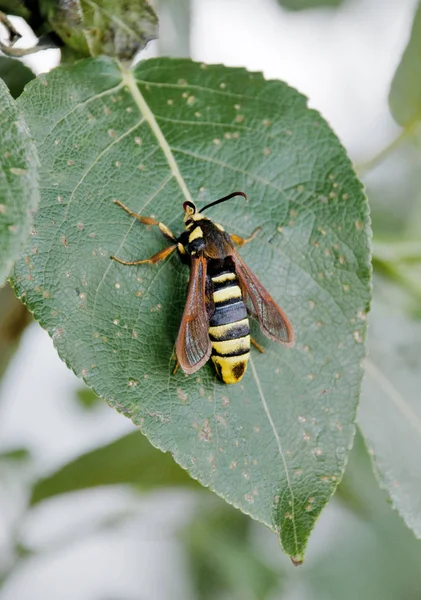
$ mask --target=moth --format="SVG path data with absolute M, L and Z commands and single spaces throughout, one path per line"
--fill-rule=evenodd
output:
M 178 363 L 186 374 L 195 373 L 211 358 L 219 377 L 227 384 L 238 383 L 245 374 L 250 354 L 250 343 L 254 343 L 262 351 L 261 347 L 250 337 L 249 316 L 257 319 L 263 334 L 273 341 L 289 346 L 294 344 L 294 333 L 290 321 L 240 256 L 235 247 L 244 245 L 252 240 L 258 232 L 260 227 L 248 238 L 228 234 L 223 227 L 203 215 L 204 211 L 215 205 L 240 195 L 247 198 L 244 192 L 234 192 L 207 205 L 198 211 L 193 202 L 187 201 L 183 203 L 185 231 L 177 238 L 166 225 L 153 218 L 138 215 L 118 200 L 114 202 L 145 225 L 156 225 L 171 244 L 148 259 L 127 262 L 114 256 L 110 258 L 124 265 L 154 264 L 168 257 L 176 249 L 181 259 L 190 269 L 187 297 L 176 343 L 176 354 Z

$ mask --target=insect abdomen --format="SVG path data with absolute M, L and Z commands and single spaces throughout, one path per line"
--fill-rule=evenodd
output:
M 212 346 L 212 359 L 218 374 L 225 383 L 230 384 L 237 383 L 244 375 L 249 357 L 250 343 L 250 332 L 246 309 L 235 272 L 229 270 L 211 276 L 213 284 L 213 298 L 215 311 L 209 322 L 209 334 Z

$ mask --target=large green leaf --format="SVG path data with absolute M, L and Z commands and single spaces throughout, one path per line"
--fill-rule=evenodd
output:
M 419 3 L 415 16 L 409 41 L 393 79 L 389 96 L 389 104 L 392 115 L 398 124 L 408 127 L 421 119 L 421 3 Z
M 421 408 L 420 399 L 421 377 L 421 322 L 413 321 L 401 314 L 387 310 L 384 306 L 377 304 L 371 316 L 369 354 L 359 414 L 360 426 L 371 452 L 380 483 L 389 493 L 394 505 L 417 537 L 421 537 L 421 474 L 419 464 L 419 458 L 421 451 Z
M 186 473 L 176 465 L 169 455 L 160 453 L 149 444 L 145 437 L 135 431 L 115 441 L 85 453 L 62 467 L 50 475 L 38 481 L 33 488 L 31 503 L 35 504 L 48 498 L 61 494 L 93 487 L 118 484 L 138 484 L 142 490 L 155 489 L 162 486 L 197 485 Z
M 141 428 L 154 445 L 169 452 L 191 475 L 238 507 L 279 533 L 284 550 L 300 562 L 313 524 L 340 480 L 352 440 L 364 358 L 365 316 L 370 301 L 369 228 L 366 200 L 342 146 L 319 114 L 307 108 L 306 99 L 286 85 L 240 69 L 200 65 L 187 60 L 153 59 L 139 64 L 132 74 L 106 58 L 79 62 L 72 68 L 60 68 L 30 84 L 19 101 L 36 138 L 42 162 L 42 207 L 37 216 L 36 233 L 16 271 L 15 287 L 53 338 L 60 355 L 79 376 Z M 126 267 L 110 260 L 110 254 L 128 259 L 147 258 L 166 244 L 157 230 L 140 225 L 113 202 L 117 198 L 139 213 L 155 215 L 177 231 L 182 230 L 182 203 L 187 197 L 209 201 L 238 189 L 248 192 L 249 204 L 237 200 L 215 208 L 212 215 L 231 231 L 244 236 L 261 225 L 259 236 L 240 253 L 290 317 L 296 333 L 296 346 L 290 350 L 263 338 L 254 326 L 253 334 L 265 348 L 265 355 L 253 353 L 248 372 L 241 383 L 230 387 L 218 381 L 210 364 L 188 378 L 180 370 L 173 376 L 173 350 L 185 298 L 188 273 L 176 256 L 154 266 Z
M 23 247 L 31 226 L 33 213 L 38 203 L 39 195 L 37 176 L 37 154 L 26 125 L 5 83 L 0 78 L 0 230 L 0 287 L 4 282 Z

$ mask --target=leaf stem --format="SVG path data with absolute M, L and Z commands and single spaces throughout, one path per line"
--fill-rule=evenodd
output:
M 399 135 L 380 151 L 367 161 L 355 166 L 355 169 L 360 177 L 365 174 L 370 171 L 374 168 L 380 163 L 390 154 L 394 152 L 396 148 L 400 146 L 402 142 L 412 135 L 416 127 L 417 123 L 415 122 L 409 125 L 402 130 Z
M 376 271 L 388 277 L 398 283 L 411 295 L 418 301 L 421 302 L 421 286 L 414 277 L 407 273 L 404 266 L 398 262 L 393 262 L 382 259 L 379 257 L 373 256 L 373 265 Z
M 385 242 L 374 240 L 374 246 L 373 257 L 383 262 L 397 262 L 401 261 L 406 262 L 417 262 L 421 261 L 421 241 L 415 240 L 408 241 L 404 240 Z

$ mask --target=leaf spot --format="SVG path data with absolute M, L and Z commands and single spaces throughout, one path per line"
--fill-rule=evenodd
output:
M 245 494 L 244 497 L 247 502 L 252 503 L 254 502 L 254 498 L 253 494 Z
M 112 138 L 114 138 L 116 135 L 116 133 L 114 129 L 109 129 L 108 131 L 108 135 Z
M 67 161 L 67 165 L 69 166 L 73 166 L 75 163 L 76 162 L 72 159 L 70 159 Z
M 115 283 L 115 288 L 118 289 L 122 288 L 121 287 L 121 284 L 118 282 Z
M 173 106 L 174 101 L 172 99 L 168 99 L 167 102 L 167 104 L 171 106 L 172 104 Z
M 243 122 L 245 118 L 244 115 L 238 114 L 237 116 L 236 114 L 235 121 L 237 123 L 241 123 Z
M 140 137 L 136 136 L 134 139 L 134 140 L 137 145 L 141 145 L 142 143 L 142 139 Z
M 212 431 L 210 426 L 209 419 L 205 419 L 205 420 L 202 426 L 199 434 L 199 438 L 203 441 L 210 442 L 212 439 Z
M 192 106 L 195 103 L 196 99 L 193 95 L 192 95 L 188 97 L 187 102 L 188 106 Z
M 5 204 L 0 204 L 0 214 L 6 214 L 7 210 L 7 208 Z
M 357 220 L 355 223 L 355 226 L 357 230 L 362 230 L 364 226 L 362 221 Z
M 220 88 L 223 89 L 227 88 L 226 87 L 226 83 L 222 82 L 220 84 Z
M 356 330 L 358 331 L 354 331 L 353 336 L 354 340 L 358 343 L 362 343 L 363 341 L 363 339 L 360 331 Z
M 213 138 L 213 142 L 216 146 L 217 145 L 221 144 L 221 140 L 217 138 L 215 138 L 214 140 Z
M 77 227 L 79 230 L 83 230 L 84 228 L 83 222 L 82 224 L 80 221 L 77 225 Z
M 323 452 L 320 448 L 316 448 L 312 450 L 312 453 L 316 456 L 320 456 L 324 453 Z
M 343 291 L 345 292 L 349 292 L 350 290 L 350 286 L 347 284 L 343 284 Z
M 10 167 L 10 172 L 15 175 L 23 175 L 27 174 L 27 170 L 25 169 L 20 168 L 16 168 L 12 167 L 11 169 Z
M 237 461 L 232 461 L 230 464 L 229 468 L 232 470 L 236 468 L 238 463 Z
M 263 153 L 265 156 L 269 156 L 271 154 L 271 150 L 270 149 L 266 147 L 265 149 L 264 147 Z
M 177 395 L 181 402 L 185 403 L 186 402 L 188 398 L 188 394 L 181 389 L 183 388 L 178 387 L 177 390 Z

